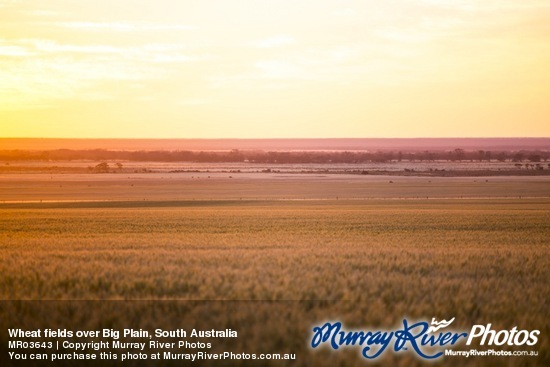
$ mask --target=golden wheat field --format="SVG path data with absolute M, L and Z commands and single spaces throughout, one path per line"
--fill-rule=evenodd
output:
M 230 183 L 211 190 L 212 200 L 169 200 L 152 190 L 142 190 L 149 200 L 97 201 L 76 202 L 50 193 L 48 202 L 22 202 L 17 192 L 2 191 L 4 198 L 12 196 L 14 201 L 0 204 L 0 298 L 4 300 L 0 323 L 5 330 L 17 316 L 19 326 L 76 324 L 92 327 L 110 327 L 174 328 L 182 326 L 233 327 L 244 335 L 230 345 L 231 350 L 296 352 L 299 359 L 287 364 L 275 363 L 271 365 L 314 366 L 354 366 L 367 364 L 354 349 L 334 353 L 308 349 L 310 327 L 326 320 L 339 320 L 351 326 L 389 328 L 404 319 L 456 318 L 457 326 L 469 327 L 476 323 L 490 323 L 500 328 L 541 329 L 538 357 L 507 359 L 507 366 L 546 365 L 550 359 L 549 333 L 550 255 L 550 198 L 505 198 L 506 191 L 493 190 L 493 198 L 484 186 L 489 183 L 479 180 L 480 198 L 475 198 L 475 186 L 465 200 L 453 188 L 457 181 L 437 181 L 439 190 L 447 190 L 445 199 L 391 198 L 395 186 L 387 185 L 386 198 L 352 198 L 262 199 L 261 187 L 253 200 L 250 195 L 237 199 Z M 498 366 L 499 358 L 445 359 L 440 365 L 467 366 Z M 423 365 L 421 361 L 409 355 L 386 354 L 381 365 Z M 547 181 L 524 182 L 511 180 L 500 185 L 516 185 L 512 195 L 531 187 L 542 192 L 550 187 Z M 358 187 L 356 182 L 335 181 L 329 181 L 327 188 L 345 193 L 347 186 Z M 313 193 L 322 192 L 322 182 L 310 183 Z M 213 348 L 228 349 L 222 341 Z M 186 195 L 201 196 L 191 190 Z M 409 191 L 416 190 L 409 180 Z

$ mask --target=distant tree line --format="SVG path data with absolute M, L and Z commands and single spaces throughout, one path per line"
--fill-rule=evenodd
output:
M 20 150 L 0 150 L 0 161 L 71 161 L 75 160 L 106 161 L 179 162 L 201 162 L 205 163 L 224 162 L 275 163 L 283 164 L 302 163 L 324 164 L 329 163 L 358 163 L 402 161 L 417 162 L 449 161 L 458 162 L 486 162 L 490 161 L 513 162 L 544 162 L 550 160 L 550 151 L 533 150 L 509 151 L 489 151 L 482 150 L 468 151 L 459 148 L 449 151 L 417 151 L 413 152 L 399 151 L 379 151 L 375 152 L 361 151 L 260 151 L 256 150 L 206 151 L 167 151 L 163 150 L 147 151 L 120 151 L 99 149 L 95 150 L 73 150 L 65 149 L 40 151 Z

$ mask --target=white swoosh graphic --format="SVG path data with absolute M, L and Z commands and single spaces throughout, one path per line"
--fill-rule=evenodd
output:
M 439 330 L 440 329 L 448 327 L 455 319 L 455 317 L 454 317 L 448 321 L 444 320 L 442 320 L 439 322 L 437 322 L 435 318 L 432 318 L 432 326 L 429 327 L 427 331 L 429 333 L 435 332 Z

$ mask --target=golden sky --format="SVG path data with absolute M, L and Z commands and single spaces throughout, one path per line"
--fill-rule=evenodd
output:
M 415 137 L 550 136 L 550 0 L 322 0 L 310 1 L 288 0 L 90 0 L 0 0 L 0 137 L 61 137 L 228 138 Z

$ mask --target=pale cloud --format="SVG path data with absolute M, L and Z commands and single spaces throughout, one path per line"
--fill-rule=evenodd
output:
M 151 56 L 151 61 L 157 63 L 178 63 L 187 62 L 195 60 L 193 57 L 188 56 L 180 54 L 172 54 L 174 55 L 166 54 L 155 54 Z
M 27 49 L 27 48 L 19 46 L 9 45 L 2 45 L 0 42 L 0 57 L 4 56 L 13 57 L 22 57 L 31 56 L 35 54 Z
M 418 0 L 419 3 L 425 5 L 450 9 L 474 12 L 485 11 L 500 11 L 517 10 L 550 9 L 550 5 L 547 0 L 532 0 L 528 1 L 506 0 L 486 0 L 482 1 L 474 0 Z
M 181 104 L 179 105 L 188 106 L 200 106 L 208 104 L 210 102 L 208 99 L 196 98 L 188 98 L 190 99 L 185 99 L 179 103 Z
M 31 10 L 33 11 L 29 11 L 29 14 L 33 16 L 51 18 L 59 16 L 62 13 L 58 11 L 44 10 Z
M 165 24 L 141 24 L 118 22 L 63 22 L 55 24 L 59 26 L 69 28 L 97 31 L 114 31 L 123 32 L 146 31 L 189 31 L 197 29 L 197 27 L 191 25 L 171 24 L 173 25 Z
M 282 79 L 287 79 L 291 78 L 294 79 L 303 77 L 305 75 L 301 67 L 294 63 L 288 61 L 282 60 L 263 60 L 258 62 L 254 65 L 260 72 L 260 76 L 265 78 Z
M 434 70 L 430 69 L 434 64 L 419 67 L 418 58 L 422 51 L 413 43 L 408 47 L 403 47 L 404 43 L 416 41 L 413 36 L 409 39 L 401 39 L 390 42 L 376 34 L 374 39 L 363 42 L 337 45 L 324 49 L 315 49 L 295 50 L 284 55 L 255 61 L 245 71 L 237 73 L 219 73 L 208 78 L 209 86 L 215 89 L 252 90 L 256 88 L 269 89 L 285 89 L 290 90 L 296 87 L 302 87 L 306 84 L 318 84 L 320 89 L 325 85 L 341 86 L 355 84 L 359 81 L 370 86 L 389 86 L 404 85 L 421 81 L 434 74 Z M 400 43 L 400 47 L 395 47 L 394 42 Z
M 140 46 L 128 47 L 121 47 L 97 44 L 93 45 L 87 44 L 83 45 L 69 44 L 64 44 L 45 39 L 23 39 L 10 41 L 4 40 L 0 40 L 0 56 L 29 56 L 33 55 L 38 57 L 53 54 L 77 55 L 82 54 L 92 57 L 95 55 L 109 55 L 121 60 L 128 60 L 132 59 L 143 62 L 185 62 L 202 60 L 208 57 L 204 55 L 191 55 L 182 53 L 184 47 L 180 45 L 170 44 L 148 44 Z
M 171 44 L 146 44 L 142 46 L 141 46 L 144 50 L 154 52 L 159 52 L 176 51 L 180 51 L 187 48 L 186 46 L 178 43 L 175 43 Z
M 288 88 L 294 82 L 306 80 L 309 76 L 305 74 L 300 64 L 292 61 L 280 59 L 266 59 L 258 61 L 245 71 L 236 73 L 220 73 L 207 77 L 208 86 L 212 89 L 241 90 L 271 89 L 273 82 L 285 82 L 282 84 L 278 84 Z
M 337 10 L 332 14 L 335 16 L 341 18 L 349 19 L 358 17 L 360 15 L 358 11 L 352 8 L 342 8 Z
M 275 85 L 277 89 L 290 88 L 294 85 L 309 82 L 345 84 L 365 72 L 365 65 L 360 63 L 358 59 L 361 55 L 362 51 L 359 45 L 341 45 L 323 50 L 317 49 L 297 50 L 284 56 L 262 59 L 255 61 L 243 72 L 231 74 L 227 73 L 221 73 L 208 78 L 210 88 L 252 89 L 256 87 L 273 89 Z
M 326 55 L 331 59 L 338 62 L 343 62 L 354 59 L 359 56 L 361 52 L 360 48 L 356 45 L 341 45 L 329 50 Z
M 108 99 L 110 94 L 107 90 L 99 91 L 95 89 L 98 84 L 110 81 L 123 81 L 128 82 L 137 81 L 159 75 L 158 70 L 153 70 L 145 66 L 139 66 L 121 62 L 97 62 L 90 60 L 77 60 L 65 57 L 55 57 L 48 60 L 28 60 L 24 62 L 12 63 L 0 59 L 0 110 L 16 110 L 42 107 L 55 101 L 73 98 L 77 95 L 79 99 Z
M 277 35 L 271 37 L 256 41 L 249 43 L 253 46 L 259 48 L 274 48 L 288 46 L 296 43 L 296 41 L 293 37 L 286 35 Z
M 434 39 L 434 35 L 430 33 L 421 31 L 417 31 L 411 30 L 407 31 L 396 28 L 388 28 L 384 29 L 381 29 L 374 32 L 378 37 L 385 40 L 394 41 L 402 43 L 414 43 L 414 44 L 430 42 Z
M 117 47 L 105 45 L 83 45 L 61 44 L 53 41 L 47 40 L 30 40 L 29 43 L 32 43 L 35 50 L 40 52 L 51 53 L 73 53 L 96 54 L 119 54 L 123 53 L 126 49 Z
M 7 7 L 19 4 L 22 1 L 20 0 L 0 0 L 0 8 L 5 7 Z
M 91 45 L 63 44 L 50 40 L 40 39 L 0 40 L 0 110 L 13 110 L 45 107 L 54 101 L 76 98 L 82 100 L 112 99 L 112 91 L 101 86 L 112 81 L 124 81 L 128 90 L 130 81 L 165 80 L 176 71 L 176 65 L 197 61 L 204 57 L 184 54 L 181 47 L 173 44 L 146 44 L 141 46 L 123 47 L 108 45 Z

